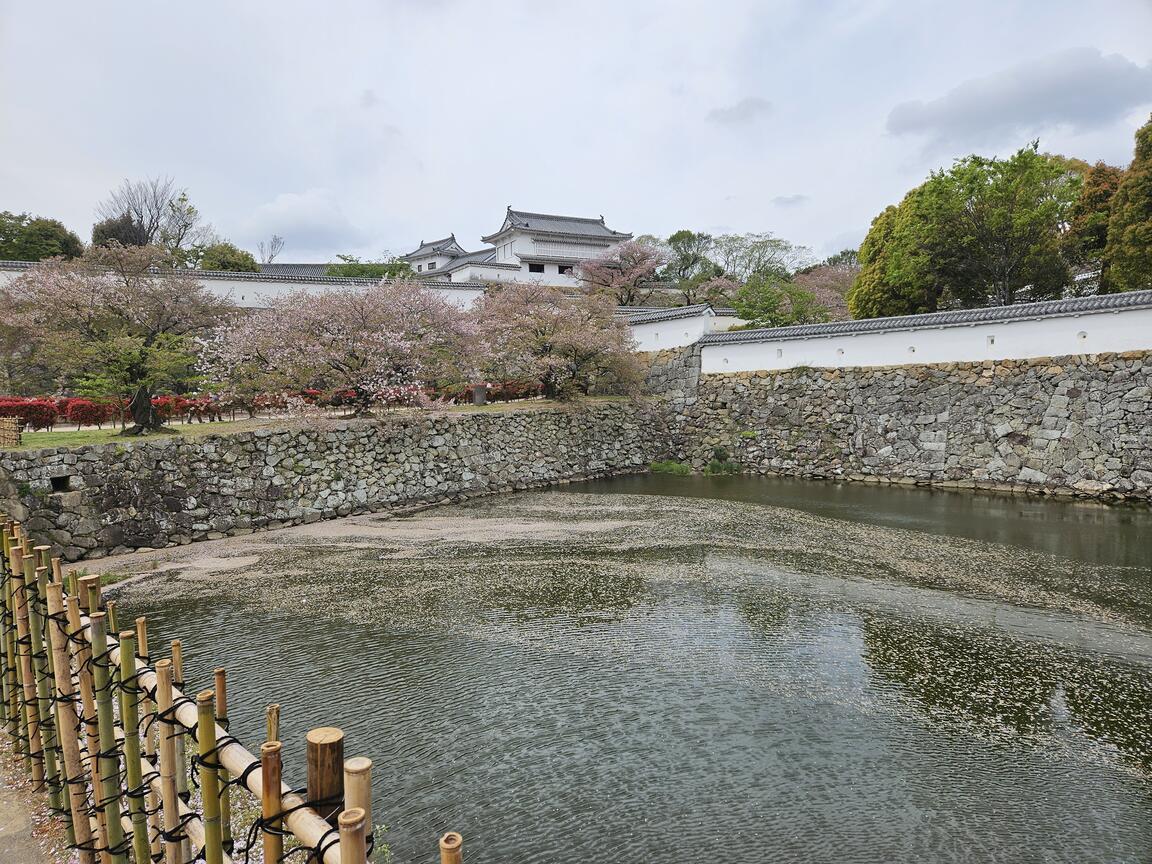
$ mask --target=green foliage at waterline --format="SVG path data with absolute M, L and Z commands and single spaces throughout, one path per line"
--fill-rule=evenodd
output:
M 665 461 L 655 461 L 650 464 L 650 472 L 659 474 L 684 475 L 688 475 L 692 473 L 692 469 L 689 465 L 673 460 L 667 460 Z
M 719 475 L 736 474 L 740 472 L 740 465 L 731 460 L 729 451 L 725 447 L 719 446 L 713 447 L 712 459 L 706 467 L 705 473 L 711 475 Z

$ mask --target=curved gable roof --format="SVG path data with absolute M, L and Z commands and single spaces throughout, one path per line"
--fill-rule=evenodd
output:
M 483 242 L 488 242 L 509 230 L 518 229 L 544 234 L 552 234 L 573 237 L 581 237 L 623 240 L 631 239 L 632 234 L 609 229 L 605 224 L 603 216 L 598 218 L 576 217 L 513 210 L 509 205 L 505 219 L 500 229 L 492 234 L 482 238 Z

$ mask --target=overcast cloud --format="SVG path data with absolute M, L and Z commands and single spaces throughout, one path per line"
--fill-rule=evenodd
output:
M 1098 0 L 1087 15 L 1082 0 L 965 3 L 844 0 L 584 0 L 366 0 L 79 4 L 0 1 L 0 208 L 57 217 L 88 239 L 97 201 L 124 178 L 171 174 L 221 234 L 250 249 L 274 231 L 287 239 L 282 261 L 328 260 L 342 251 L 372 257 L 452 233 L 469 249 L 500 224 L 505 207 L 604 217 L 616 229 L 664 235 L 683 227 L 712 231 L 770 231 L 825 254 L 859 241 L 873 216 L 934 169 L 972 151 L 1006 154 L 1039 136 L 1043 150 L 1124 164 L 1131 156 L 1133 132 L 1152 111 L 1152 5 L 1146 0 Z

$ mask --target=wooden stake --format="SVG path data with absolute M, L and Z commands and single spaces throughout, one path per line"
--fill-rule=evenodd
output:
M 176 735 L 175 740 L 177 767 L 177 787 L 179 795 L 183 800 L 188 801 L 189 797 L 188 787 L 187 762 L 184 730 L 180 725 L 172 727 L 172 733 Z M 184 687 L 184 681 L 181 639 L 171 640 L 173 687 L 183 693 Z
M 343 807 L 343 752 L 344 734 L 340 729 L 333 727 L 321 727 L 307 732 L 307 794 L 317 814 L 333 824 Z
M 77 593 L 79 597 L 81 610 L 87 615 L 99 610 L 100 598 L 100 575 L 92 574 L 77 578 Z
M 439 840 L 440 859 L 442 864 L 462 864 L 462 835 L 455 832 L 447 832 Z
M 139 704 L 140 720 L 140 732 L 144 742 L 144 751 L 150 762 L 155 763 L 157 754 L 154 704 L 145 690 L 141 695 Z M 160 838 L 161 818 L 159 811 L 159 797 L 153 787 L 150 783 L 146 798 L 149 825 L 150 845 L 152 859 L 158 859 L 164 854 Z M 147 620 L 144 615 L 135 619 L 137 650 L 137 656 L 145 667 L 150 666 L 150 657 L 148 643 Z
M 371 799 L 371 775 L 372 761 L 365 757 L 354 757 L 344 760 L 344 791 L 346 808 L 350 810 L 357 808 L 364 811 L 368 834 L 372 833 L 373 827 Z
M 286 814 L 283 818 L 286 828 L 305 847 L 314 848 L 329 834 L 331 826 L 308 807 L 305 800 L 282 783 L 280 793 L 282 809 Z M 238 741 L 230 741 L 220 746 L 219 760 L 233 776 L 246 776 L 245 785 L 257 798 L 263 795 L 262 775 L 252 770 L 260 762 Z M 186 728 L 193 728 L 198 722 L 196 705 L 185 697 L 172 691 L 173 704 L 172 715 Z M 138 676 L 142 686 L 158 692 L 162 689 L 156 672 L 151 669 L 141 669 Z M 338 844 L 325 845 L 324 864 L 339 864 Z M 111 647 L 114 661 L 118 655 L 118 646 Z M 217 734 L 218 743 L 225 733 L 218 729 Z
M 49 652 L 45 636 L 47 620 L 43 613 L 46 608 L 40 590 L 47 585 L 47 567 L 34 568 L 32 556 L 24 558 L 26 589 L 28 593 L 29 622 L 41 727 L 42 742 L 44 747 L 45 779 L 48 786 L 50 807 L 54 812 L 65 813 L 64 793 L 58 770 L 58 753 L 51 695 L 53 680 Z M 44 556 L 51 547 L 36 547 Z
M 279 741 L 279 723 L 281 706 L 277 703 L 272 703 L 267 708 L 267 732 L 266 741 Z
M 86 748 L 86 756 L 83 760 L 86 764 L 92 786 L 94 799 L 99 797 L 101 787 L 100 766 L 96 755 L 100 750 L 98 732 L 97 713 L 92 672 L 91 651 L 88 643 L 81 640 L 75 641 L 69 640 L 68 646 L 76 669 L 80 689 Z M 69 629 L 72 633 L 79 634 L 83 632 L 78 598 L 73 595 L 65 598 Z M 102 849 L 108 848 L 105 813 L 105 809 L 96 809 L 98 846 Z M 106 851 L 101 853 L 101 861 L 107 863 L 110 857 Z
M 12 574 L 14 599 L 16 604 L 17 646 L 23 707 L 24 725 L 23 732 L 28 742 L 28 753 L 31 760 L 31 773 L 34 784 L 40 787 L 44 782 L 44 761 L 38 700 L 33 665 L 28 603 L 23 571 L 14 569 Z
M 95 611 L 90 617 L 90 634 L 92 650 L 93 684 L 96 696 L 100 751 L 97 761 L 100 767 L 101 788 L 96 805 L 98 811 L 104 810 L 109 853 L 112 864 L 126 864 L 127 860 L 121 816 L 121 788 L 119 776 L 119 757 L 115 732 L 110 669 L 111 661 L 107 639 L 105 613 Z
M 260 755 L 262 781 L 261 814 L 267 828 L 272 830 L 262 830 L 264 862 L 278 862 L 283 854 L 283 838 L 280 834 L 272 832 L 282 830 L 282 823 L 278 816 L 282 809 L 280 791 L 282 783 L 282 744 L 278 741 L 268 741 L 261 746 Z
M 147 790 L 143 781 L 139 732 L 139 695 L 141 691 L 136 676 L 135 635 L 133 631 L 124 631 L 119 634 L 120 646 L 119 656 L 121 672 L 121 704 L 120 718 L 124 733 L 123 746 L 128 792 L 128 807 L 132 828 L 132 843 L 133 855 L 136 862 L 146 862 L 150 860 L 151 852 L 145 801 Z
M 9 532 L 5 531 L 3 535 L 5 539 L 5 557 L 2 563 L 5 573 L 2 588 L 2 597 L 5 625 L 4 632 L 1 636 L 6 660 L 4 672 L 5 692 L 5 726 L 15 745 L 16 752 L 21 755 L 26 755 L 26 749 L 23 745 L 21 734 L 20 701 L 18 670 L 16 609 L 13 594 L 13 577 L 10 562 L 11 549 L 14 542 Z
M 51 545 L 38 545 L 33 547 L 33 553 L 36 557 L 35 568 L 43 567 L 50 570 L 51 564 Z
M 216 748 L 214 693 L 211 689 L 199 693 L 196 698 L 198 719 L 197 732 L 200 759 L 199 768 L 205 837 L 204 854 L 206 864 L 222 864 L 223 856 L 218 772 L 215 766 L 218 762 L 218 755 L 213 752 Z
M 72 678 L 68 649 L 67 626 L 59 617 L 64 613 L 63 586 L 53 582 L 47 589 L 47 607 L 54 626 L 50 626 L 50 637 L 54 660 L 53 669 L 58 709 L 58 732 L 64 766 L 64 780 L 71 812 L 74 836 L 81 864 L 95 864 L 95 855 L 92 849 L 92 832 L 89 820 L 86 787 L 80 752 L 81 723 L 74 706 L 76 696 Z
M 222 767 L 219 772 L 219 778 L 221 786 L 220 809 L 222 844 L 225 851 L 231 853 L 234 845 L 231 826 L 231 807 L 229 777 L 227 770 Z M 225 731 L 229 729 L 227 698 L 227 688 L 226 671 L 222 668 L 215 668 L 214 677 L 216 715 L 215 720 L 216 724 Z
M 159 742 L 160 773 L 162 788 L 163 829 L 166 835 L 164 845 L 165 864 L 181 864 L 181 840 L 175 837 L 179 821 L 179 799 L 175 776 L 176 768 L 175 727 L 176 721 L 172 714 L 173 697 L 172 684 L 172 665 L 170 660 L 165 659 L 157 662 L 155 667 L 156 681 L 156 702 L 158 714 L 165 718 L 160 721 Z
M 367 857 L 366 834 L 365 829 L 366 819 L 365 812 L 360 808 L 353 808 L 342 811 L 338 817 L 340 848 L 340 864 L 365 864 Z

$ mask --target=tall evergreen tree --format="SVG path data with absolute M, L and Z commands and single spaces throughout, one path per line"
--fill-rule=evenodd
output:
M 1062 238 L 1065 256 L 1070 266 L 1077 271 L 1100 271 L 1096 281 L 1097 289 L 1106 293 L 1108 281 L 1107 264 L 1104 258 L 1112 202 L 1124 175 L 1123 169 L 1109 165 L 1101 161 L 1086 169 L 1079 197 L 1072 207 L 1068 227 Z
M 1104 259 L 1108 268 L 1108 290 L 1113 292 L 1152 289 L 1152 119 L 1136 132 L 1136 146 L 1134 158 L 1114 196 L 1109 221 Z

